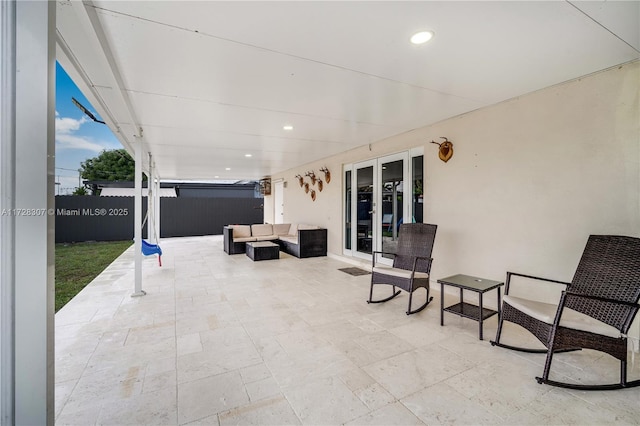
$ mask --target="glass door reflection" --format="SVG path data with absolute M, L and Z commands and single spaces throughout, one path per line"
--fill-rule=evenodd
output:
M 399 160 L 391 161 L 381 163 L 381 180 L 380 184 L 381 196 L 381 230 L 382 252 L 396 253 L 397 248 L 398 230 L 404 216 L 404 160 Z M 392 257 L 388 255 L 384 257 Z
M 374 168 L 372 164 L 371 166 L 362 167 L 356 169 L 356 189 L 357 193 L 356 204 L 357 223 L 356 240 L 356 248 L 357 252 L 368 255 L 371 255 L 373 248 L 373 217 L 375 205 L 373 187 Z

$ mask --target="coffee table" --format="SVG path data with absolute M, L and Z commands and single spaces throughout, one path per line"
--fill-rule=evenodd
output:
M 459 274 L 437 280 L 441 287 L 441 326 L 443 326 L 443 319 L 445 311 L 467 318 L 472 319 L 479 322 L 479 340 L 483 340 L 483 321 L 492 316 L 500 313 L 501 307 L 501 293 L 500 288 L 504 282 L 490 280 L 473 276 Z M 444 307 L 444 285 L 460 288 L 460 302 L 448 307 Z M 483 307 L 483 294 L 493 289 L 497 289 L 497 311 Z M 464 302 L 463 295 L 464 289 L 478 293 L 479 302 L 478 306 Z
M 251 260 L 256 261 L 279 259 L 279 252 L 280 248 L 278 244 L 266 241 L 261 242 L 246 242 L 246 254 Z

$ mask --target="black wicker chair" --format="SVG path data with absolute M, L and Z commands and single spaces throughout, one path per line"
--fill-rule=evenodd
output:
M 434 297 L 429 297 L 429 277 L 432 261 L 431 257 L 437 225 L 418 223 L 410 224 L 402 224 L 399 229 L 397 252 L 391 253 L 376 251 L 372 252 L 372 272 L 371 285 L 368 303 L 379 303 L 388 301 L 400 294 L 400 290 L 396 291 L 396 287 L 409 292 L 407 315 L 422 311 Z M 373 300 L 373 289 L 375 284 L 384 284 L 392 286 L 392 295 L 382 300 Z M 426 288 L 426 302 L 415 310 L 411 310 L 413 292 L 420 287 Z M 393 255 L 393 263 L 392 267 L 376 264 L 376 255 Z
M 570 283 L 508 272 L 502 309 L 495 340 L 492 345 L 528 352 L 540 352 L 548 354 L 542 377 L 536 377 L 537 382 L 566 388 L 586 390 L 608 390 L 639 386 L 640 380 L 627 381 L 627 333 L 640 307 L 640 238 L 620 236 L 593 235 L 589 238 L 573 279 Z M 548 380 L 554 353 L 578 350 L 583 348 L 604 352 L 619 360 L 621 364 L 619 384 L 576 384 Z M 536 302 L 509 295 L 510 280 L 516 276 L 566 285 L 558 305 Z M 500 341 L 504 320 L 518 324 L 532 333 L 547 349 L 525 349 L 504 344 Z

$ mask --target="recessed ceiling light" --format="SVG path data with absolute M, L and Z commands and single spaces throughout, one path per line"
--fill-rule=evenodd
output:
M 250 158 L 248 157 L 252 157 L 252 154 L 245 154 L 245 157 Z
M 293 130 L 293 126 L 291 125 L 287 125 L 283 126 L 284 131 L 285 130 L 289 130 L 287 131 Z
M 411 43 L 416 44 L 416 45 L 423 44 L 432 39 L 434 35 L 435 34 L 431 31 L 423 31 L 415 34 L 410 38 Z
M 230 171 L 232 169 L 228 167 L 224 169 L 227 171 Z
M 213 177 L 215 178 L 219 178 L 219 176 L 217 175 L 215 176 Z

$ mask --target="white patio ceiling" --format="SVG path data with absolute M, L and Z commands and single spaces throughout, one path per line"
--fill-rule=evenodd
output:
M 162 179 L 256 179 L 533 91 L 637 59 L 640 55 L 640 2 L 357 2 L 57 1 L 58 59 L 129 151 L 140 136 L 155 160 Z M 409 37 L 419 29 L 435 31 L 434 40 L 420 47 L 409 44 Z

